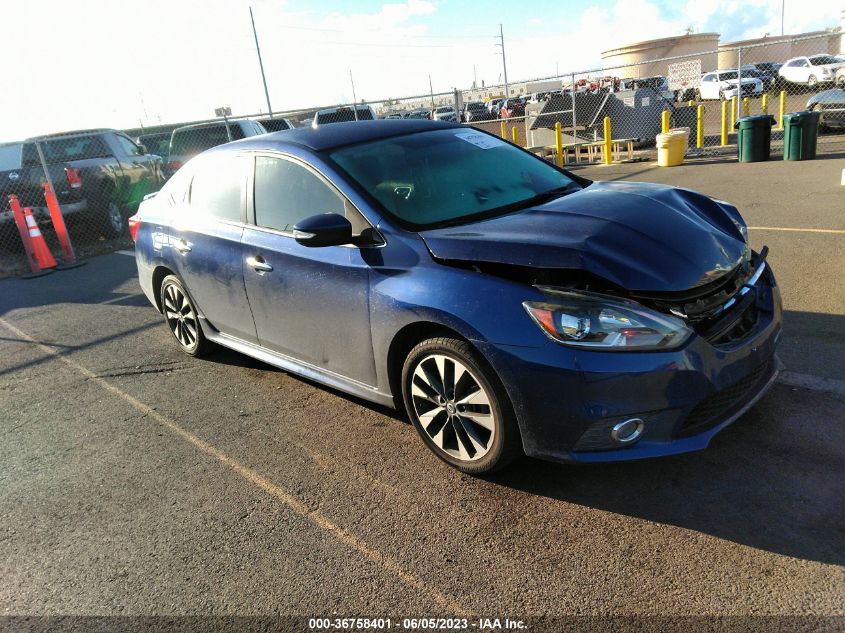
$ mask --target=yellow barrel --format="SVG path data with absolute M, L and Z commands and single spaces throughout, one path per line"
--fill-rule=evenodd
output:
M 656 138 L 656 144 L 658 152 L 658 165 L 662 167 L 668 167 L 682 165 L 687 146 L 688 140 L 690 132 L 690 128 L 674 128 L 665 133 L 658 134 Z

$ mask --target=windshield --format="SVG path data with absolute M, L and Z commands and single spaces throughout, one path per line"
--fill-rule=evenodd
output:
M 738 75 L 737 71 L 731 71 L 727 72 L 720 72 L 718 75 L 720 81 L 728 80 L 737 79 Z
M 0 145 L 0 171 L 8 171 L 20 169 L 21 165 L 22 149 L 23 145 L 19 143 L 18 144 Z
M 574 180 L 546 162 L 511 145 L 492 135 L 477 130 L 445 129 L 418 133 L 375 141 L 334 151 L 331 155 L 334 162 L 396 218 L 417 230 L 464 222 L 515 210 L 522 205 L 530 204 L 540 195 L 553 190 L 560 190 L 574 184 Z

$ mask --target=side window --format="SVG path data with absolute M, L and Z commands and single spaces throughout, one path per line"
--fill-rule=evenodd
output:
M 190 205 L 192 212 L 222 220 L 237 222 L 242 222 L 243 208 L 243 195 L 246 179 L 246 167 L 250 159 L 246 157 L 225 154 L 207 158 L 195 167 L 190 190 Z
M 245 138 L 245 136 L 242 125 L 241 123 L 236 123 L 234 124 L 229 124 L 229 128 L 232 140 L 239 140 Z
M 710 82 L 714 80 L 714 76 L 712 74 L 708 74 L 704 76 L 703 81 Z
M 255 163 L 254 197 L 256 225 L 281 231 L 291 231 L 294 225 L 301 220 L 315 214 L 330 212 L 345 215 L 343 199 L 320 178 L 312 172 L 299 164 L 282 158 L 258 156 Z
M 140 155 L 140 152 L 138 146 L 125 136 L 119 135 L 115 135 L 118 144 L 121 149 L 122 153 L 129 156 L 135 156 Z

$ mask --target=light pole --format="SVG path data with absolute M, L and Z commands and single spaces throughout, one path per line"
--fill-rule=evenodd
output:
M 428 79 L 429 77 L 430 91 L 431 106 L 432 112 L 432 116 L 435 109 L 435 105 L 433 91 L 431 76 L 429 73 Z
M 270 118 L 273 119 L 273 113 L 270 101 L 268 89 L 261 54 L 254 21 L 252 8 L 250 5 L 249 10 L 252 27 L 258 58 L 267 105 Z
M 356 121 L 358 121 L 357 100 L 355 90 L 354 81 L 351 69 L 349 71 L 350 80 L 352 89 L 353 99 L 353 107 L 354 117 Z
M 500 33 L 498 38 L 501 42 L 495 46 L 501 46 L 501 52 L 503 60 L 503 69 L 505 89 L 505 98 L 509 98 L 509 88 L 507 76 L 506 62 L 504 41 L 502 24 L 500 22 Z

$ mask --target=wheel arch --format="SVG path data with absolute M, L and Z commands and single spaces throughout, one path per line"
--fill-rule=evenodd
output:
M 404 411 L 401 382 L 403 365 L 409 353 L 416 345 L 425 340 L 438 337 L 449 337 L 458 339 L 466 342 L 483 358 L 479 350 L 473 345 L 471 340 L 456 330 L 443 324 L 432 321 L 417 321 L 405 325 L 394 335 L 388 348 L 387 361 L 387 375 L 394 405 L 398 411 Z
M 176 273 L 165 265 L 157 265 L 153 271 L 151 278 L 152 289 L 155 305 L 159 312 L 162 312 L 161 291 L 161 286 L 165 277 L 169 275 L 176 275 Z

